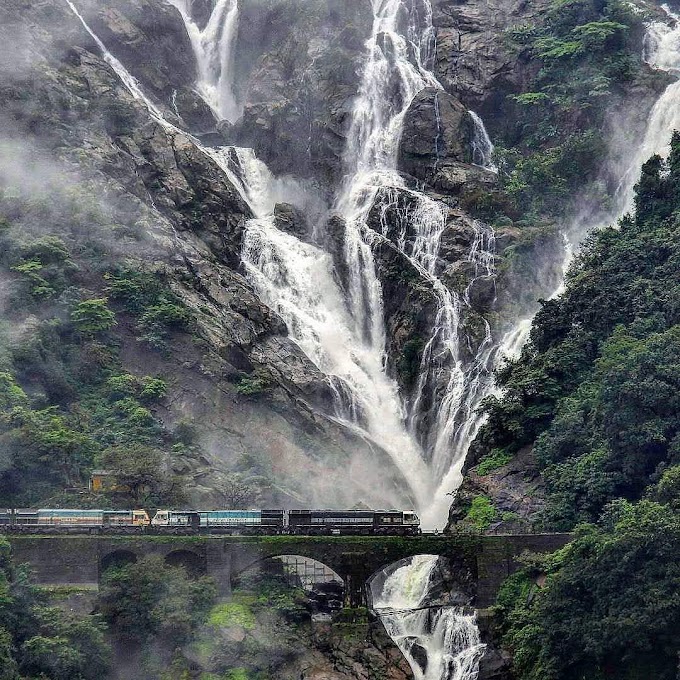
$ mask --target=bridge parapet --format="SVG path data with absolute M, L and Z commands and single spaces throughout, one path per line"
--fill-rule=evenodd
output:
M 475 597 L 473 604 L 480 608 L 491 605 L 503 580 L 517 569 L 519 556 L 524 551 L 551 552 L 565 545 L 572 537 L 568 534 L 498 535 L 424 535 L 411 537 L 312 537 L 302 536 L 226 537 L 206 536 L 186 537 L 164 536 L 10 536 L 14 562 L 28 564 L 38 584 L 91 586 L 98 583 L 103 568 L 115 554 L 138 558 L 154 554 L 162 556 L 170 563 L 186 564 L 193 573 L 205 573 L 215 578 L 220 594 L 226 597 L 231 593 L 231 583 L 239 574 L 265 559 L 285 555 L 296 555 L 313 559 L 329 567 L 345 581 L 347 602 L 351 606 L 366 605 L 365 585 L 373 574 L 406 558 L 421 554 L 439 555 L 448 559 L 456 570 L 467 576 Z

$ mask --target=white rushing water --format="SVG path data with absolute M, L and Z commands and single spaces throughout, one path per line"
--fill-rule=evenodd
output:
M 205 27 L 201 29 L 193 18 L 191 12 L 193 0 L 166 0 L 178 9 L 182 17 L 196 57 L 198 72 L 197 90 L 219 118 L 233 122 L 239 117 L 241 110 L 234 92 L 234 50 L 239 14 L 238 0 L 217 0 Z
M 490 138 L 482 120 L 474 111 L 468 111 L 474 123 L 474 133 L 472 143 L 472 159 L 474 164 L 490 170 L 494 172 L 498 172 L 493 160 L 494 146 Z
M 397 568 L 386 579 L 379 593 L 374 595 L 373 607 L 380 616 L 388 633 L 399 647 L 412 668 L 416 680 L 473 680 L 477 678 L 479 662 L 484 653 L 485 647 L 481 642 L 474 614 L 459 607 L 429 607 L 431 579 L 440 558 L 430 555 L 420 555 L 413 558 L 411 562 Z
M 445 522 L 448 489 L 441 485 L 459 477 L 452 470 L 460 470 L 472 434 L 477 430 L 476 408 L 486 392 L 489 363 L 493 348 L 489 327 L 481 346 L 472 348 L 473 361 L 465 365 L 461 344 L 468 340 L 461 331 L 463 309 L 470 302 L 454 293 L 437 278 L 437 257 L 447 217 L 447 208 L 422 194 L 407 189 L 397 170 L 397 156 L 404 118 L 414 97 L 425 88 L 442 89 L 429 67 L 433 58 L 434 36 L 431 5 L 428 0 L 373 0 L 373 23 L 357 98 L 354 105 L 345 157 L 347 177 L 334 205 L 345 221 L 344 257 L 349 271 L 349 300 L 357 338 L 379 359 L 376 364 L 383 372 L 385 345 L 382 293 L 371 246 L 378 236 L 386 236 L 393 225 L 382 221 L 382 233 L 376 234 L 366 222 L 380 190 L 383 218 L 398 200 L 389 200 L 390 193 L 408 194 L 411 205 L 395 216 L 402 232 L 396 244 L 429 283 L 438 301 L 438 310 L 430 338 L 425 345 L 415 392 L 406 409 L 407 420 L 397 423 L 413 441 L 408 458 L 421 457 L 429 462 L 422 485 L 428 489 L 428 504 L 419 507 L 425 526 L 435 527 Z M 493 239 L 487 230 L 479 230 L 469 258 L 484 269 L 484 275 L 493 275 Z M 480 119 L 471 113 L 477 131 L 473 152 L 480 164 L 489 165 L 493 148 Z M 424 421 L 423 405 L 433 413 Z M 416 235 L 408 246 L 407 233 Z M 396 220 L 393 209 L 388 219 Z
M 449 504 L 445 493 L 456 485 L 467 448 L 480 423 L 475 408 L 491 386 L 489 373 L 494 347 L 488 325 L 481 346 L 464 348 L 475 357 L 466 367 L 461 356 L 461 342 L 470 342 L 460 331 L 462 309 L 469 305 L 468 290 L 461 297 L 451 292 L 437 277 L 438 251 L 447 216 L 447 208 L 417 191 L 407 190 L 397 171 L 397 153 L 404 117 L 413 98 L 425 87 L 441 87 L 428 69 L 434 43 L 429 0 L 373 0 L 374 20 L 359 92 L 353 111 L 346 157 L 348 175 L 334 206 L 346 223 L 344 258 L 349 272 L 349 291 L 343 291 L 335 278 L 333 259 L 322 249 L 277 229 L 273 215 L 274 204 L 282 199 L 294 203 L 301 191 L 299 183 L 277 180 L 250 150 L 231 147 L 209 148 L 188 134 L 197 146 L 221 166 L 256 215 L 247 225 L 243 247 L 243 266 L 262 299 L 284 317 L 291 335 L 305 352 L 332 379 L 338 390 L 338 416 L 364 431 L 390 454 L 410 487 L 412 499 L 431 526 L 442 525 Z M 365 222 L 379 191 L 388 188 L 408 194 L 412 208 L 398 218 L 404 225 L 399 247 L 430 285 L 439 302 L 436 321 L 423 356 L 415 397 L 409 406 L 402 403 L 396 382 L 387 375 L 381 289 L 371 247 L 375 240 L 385 236 L 387 225 L 378 234 Z M 428 658 L 426 664 L 409 657 L 419 678 L 461 680 L 475 677 L 479 643 L 474 618 L 456 610 L 428 610 L 428 617 L 400 612 L 391 604 L 392 611 L 384 621 L 397 640 L 417 637 Z M 201 31 L 191 16 L 189 1 L 169 0 L 182 14 L 198 63 L 197 90 L 220 117 L 232 119 L 240 113 L 233 93 L 233 44 L 238 18 L 238 3 L 217 1 L 207 25 Z M 146 105 L 151 116 L 172 133 L 181 132 L 143 92 L 139 84 L 90 29 L 71 1 L 66 0 L 131 93 Z M 476 236 L 468 256 L 477 276 L 494 276 L 493 233 L 481 225 L 475 225 Z M 385 598 L 399 598 L 399 581 L 426 587 L 432 567 L 418 559 L 389 578 Z M 478 128 L 474 152 L 481 165 L 489 166 L 492 147 L 480 120 L 473 117 Z M 419 442 L 419 403 L 427 397 L 434 415 Z M 400 92 L 396 97 L 391 89 L 397 82 Z
M 665 158 L 669 155 L 672 131 L 680 129 L 680 16 L 671 10 L 667 4 L 662 7 L 668 15 L 670 23 L 654 22 L 648 28 L 645 40 L 645 60 L 654 68 L 675 76 L 677 80 L 670 84 L 655 104 L 650 114 L 646 131 L 642 143 L 636 148 L 628 168 L 624 174 L 619 186 L 616 219 L 633 209 L 634 187 L 638 180 L 641 166 L 655 153 Z

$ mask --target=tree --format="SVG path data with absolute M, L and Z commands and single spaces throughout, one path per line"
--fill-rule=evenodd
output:
M 160 556 L 147 556 L 134 563 L 109 569 L 103 576 L 98 602 L 98 607 L 105 620 L 109 622 L 113 631 L 119 638 L 141 644 L 152 638 L 157 638 L 172 650 L 178 645 L 187 643 L 196 627 L 204 621 L 217 594 L 213 581 L 206 576 L 193 582 L 182 567 L 167 566 Z
M 68 614 L 59 608 L 46 606 L 42 594 L 31 585 L 24 570 L 13 567 L 11 563 L 11 550 L 7 540 L 0 536 L 0 680 L 17 680 L 21 678 L 48 678 L 52 680 L 97 680 L 106 675 L 110 664 L 110 650 L 104 638 L 104 625 L 97 616 L 79 616 Z
M 85 336 L 90 337 L 103 333 L 111 329 L 116 324 L 115 315 L 107 306 L 108 298 L 98 298 L 83 301 L 77 304 L 71 314 L 71 318 L 78 332 Z
M 246 509 L 257 503 L 261 497 L 262 493 L 262 479 L 257 477 L 250 477 L 237 473 L 232 473 L 226 477 L 225 481 L 221 485 L 221 491 L 228 509 Z
M 101 464 L 112 472 L 116 480 L 116 485 L 112 492 L 115 496 L 126 498 L 138 507 L 145 507 L 177 503 L 182 501 L 184 495 L 181 481 L 167 470 L 162 452 L 152 447 L 141 444 L 110 447 L 102 454 Z
M 20 680 L 18 664 L 13 655 L 13 641 L 10 632 L 4 628 L 0 628 L 0 680 Z
M 544 588 L 504 588 L 500 606 L 508 626 L 504 642 L 513 651 L 515 672 L 519 680 L 577 680 L 609 677 L 624 680 L 676 680 L 680 623 L 680 564 L 676 558 L 680 549 L 680 513 L 660 503 L 644 500 L 634 505 L 622 500 L 611 505 L 598 526 L 583 526 L 574 542 L 548 560 L 548 579 Z M 532 584 L 532 569 L 524 572 L 525 583 Z

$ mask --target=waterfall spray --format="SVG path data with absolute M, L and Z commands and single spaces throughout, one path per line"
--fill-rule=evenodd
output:
M 408 661 L 417 680 L 476 680 L 479 661 L 485 652 L 485 645 L 481 643 L 474 615 L 459 607 L 431 607 L 428 600 L 433 571 L 438 563 L 438 556 L 422 555 L 413 558 L 410 563 L 399 567 L 387 577 L 373 604 L 388 632 Z

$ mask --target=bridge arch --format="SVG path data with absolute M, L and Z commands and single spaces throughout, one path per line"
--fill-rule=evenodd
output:
M 183 567 L 186 571 L 189 577 L 196 579 L 207 574 L 207 566 L 205 556 L 194 551 L 182 548 L 183 549 L 172 550 L 165 555 L 164 560 L 167 565 L 175 567 Z
M 102 556 L 99 562 L 99 579 L 109 568 L 119 568 L 127 565 L 136 563 L 138 559 L 138 555 L 130 549 L 116 549 Z
M 265 555 L 253 561 L 247 566 L 238 569 L 232 573 L 232 580 L 236 581 L 248 572 L 273 561 L 280 562 L 282 571 L 292 576 L 297 575 L 303 585 L 333 581 L 344 584 L 344 579 L 329 565 L 320 559 L 310 556 L 284 553 L 286 554 L 277 554 Z
M 304 601 L 303 608 L 312 619 L 317 621 L 330 620 L 342 609 L 345 602 L 346 588 L 344 579 L 328 565 L 315 558 L 292 554 L 266 555 L 232 575 L 231 584 L 232 591 L 244 591 L 257 590 L 266 584 L 265 592 L 291 593 L 297 591 L 295 601 L 299 604 Z

